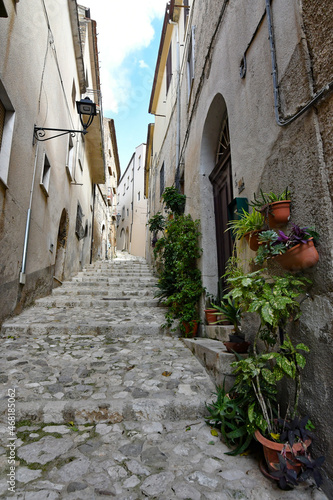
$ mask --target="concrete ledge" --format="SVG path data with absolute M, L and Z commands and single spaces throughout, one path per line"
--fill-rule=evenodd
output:
M 231 325 L 205 325 L 204 329 L 205 335 L 208 338 L 218 340 L 222 342 L 230 340 L 229 339 L 229 334 L 232 334 L 235 328 Z
M 216 385 L 221 386 L 225 383 L 226 390 L 230 389 L 234 383 L 235 378 L 232 373 L 231 363 L 236 360 L 235 355 L 227 352 L 225 347 L 221 341 L 205 338 L 201 338 L 190 339 L 184 338 L 183 341 L 206 369 Z

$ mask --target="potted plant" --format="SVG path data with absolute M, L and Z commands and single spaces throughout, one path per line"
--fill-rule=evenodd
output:
M 230 295 L 243 311 L 257 313 L 261 321 L 253 343 L 253 353 L 245 359 L 240 359 L 232 364 L 236 380 L 233 391 L 238 394 L 247 394 L 248 431 L 253 433 L 260 442 L 264 444 L 268 471 L 281 473 L 279 453 L 287 457 L 287 468 L 295 470 L 297 481 L 306 474 L 307 462 L 312 463 L 308 450 L 310 433 L 306 427 L 309 419 L 299 419 L 298 406 L 301 388 L 301 372 L 306 363 L 304 354 L 310 351 L 302 342 L 294 346 L 287 332 L 287 325 L 300 317 L 300 304 L 297 300 L 311 282 L 305 277 L 296 277 L 289 273 L 279 276 L 269 275 L 266 268 L 251 273 L 229 277 L 228 284 L 231 288 Z M 278 388 L 285 379 L 293 380 L 294 384 L 292 401 L 288 403 L 285 417 L 281 419 L 277 400 Z
M 209 293 L 206 293 L 205 306 L 204 313 L 205 311 L 205 317 L 208 325 L 214 324 L 217 321 L 216 310 L 214 307 L 218 300 L 215 296 Z
M 251 202 L 250 205 L 263 214 L 270 228 L 274 228 L 282 226 L 287 224 L 290 218 L 290 192 L 287 187 L 281 194 L 277 194 L 273 192 L 265 193 L 260 189 L 260 195 L 258 198 L 254 193 L 254 201 Z
M 221 316 L 221 319 L 216 319 L 215 324 L 220 324 L 226 321 L 234 326 L 234 333 L 229 335 L 229 341 L 223 342 L 228 352 L 246 353 L 250 344 L 250 343 L 245 340 L 245 337 L 241 329 L 241 309 L 235 302 L 229 294 L 226 294 L 222 299 L 219 306 L 218 304 L 213 306 L 215 310 L 215 314 Z
M 205 289 L 202 285 L 201 272 L 197 266 L 197 261 L 201 256 L 202 250 L 199 245 L 200 233 L 199 229 L 200 221 L 192 219 L 191 215 L 180 215 L 174 211 L 174 218 L 170 220 L 165 220 L 163 236 L 156 243 L 154 249 L 154 256 L 159 261 L 158 270 L 159 276 L 157 286 L 158 290 L 155 295 L 163 305 L 167 307 L 165 327 L 171 327 L 177 319 L 181 333 L 188 336 L 195 334 L 194 330 L 197 326 L 199 321 L 198 302 Z
M 294 224 L 290 232 L 287 236 L 281 229 L 277 233 L 273 230 L 264 231 L 260 234 L 259 239 L 260 245 L 254 262 L 261 265 L 268 258 L 272 257 L 285 269 L 289 271 L 300 271 L 314 266 L 319 261 L 319 255 L 313 243 L 318 240 L 318 234 L 313 228 L 307 227 L 302 228 Z
M 264 216 L 259 212 L 255 210 L 249 213 L 243 209 L 242 214 L 238 217 L 240 218 L 229 221 L 227 230 L 231 230 L 233 235 L 236 240 L 241 240 L 244 236 L 250 247 L 252 251 L 258 251 L 258 235 L 264 224 Z

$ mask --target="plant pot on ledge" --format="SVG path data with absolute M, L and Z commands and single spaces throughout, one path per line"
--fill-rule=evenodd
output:
M 256 230 L 256 231 L 249 232 L 244 235 L 245 238 L 251 250 L 256 252 L 259 248 L 259 242 L 258 235 L 260 234 L 260 230 Z
M 300 243 L 293 247 L 288 250 L 283 254 L 274 257 L 274 260 L 280 264 L 285 270 L 292 271 L 298 271 L 310 268 L 317 264 L 319 260 L 319 255 L 314 245 L 313 237 L 306 243 Z

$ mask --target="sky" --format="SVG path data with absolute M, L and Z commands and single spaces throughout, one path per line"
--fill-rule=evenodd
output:
M 121 171 L 124 172 L 137 146 L 146 142 L 148 124 L 154 122 L 154 116 L 148 113 L 148 109 L 164 16 L 167 0 L 82 0 L 78 3 L 90 9 L 91 18 L 97 22 L 97 38 L 99 57 L 103 111 L 105 117 L 114 119 Z

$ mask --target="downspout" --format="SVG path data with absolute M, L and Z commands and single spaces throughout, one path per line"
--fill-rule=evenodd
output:
M 266 10 L 270 45 L 271 53 L 272 73 L 274 92 L 274 108 L 276 121 L 279 126 L 285 126 L 291 123 L 304 113 L 333 88 L 333 81 L 332 81 L 326 85 L 318 92 L 315 95 L 308 103 L 295 114 L 288 119 L 281 118 L 279 113 L 280 105 L 280 98 L 278 80 L 278 74 L 275 43 L 272 17 L 271 2 L 273 0 L 266 0 Z
M 92 219 L 92 225 L 91 240 L 90 259 L 90 264 L 92 264 L 93 255 L 93 251 L 94 233 L 94 224 L 95 206 L 96 189 L 96 185 L 94 182 L 93 187 L 93 200 Z
M 26 282 L 26 269 L 27 255 L 29 236 L 30 229 L 31 213 L 33 194 L 35 178 L 37 166 L 37 159 L 38 155 L 39 143 L 37 143 L 35 154 L 34 168 L 32 181 L 30 193 L 29 206 L 27 213 L 26 225 L 25 232 L 22 261 L 21 271 L 19 277 L 19 283 L 24 285 Z
M 177 115 L 176 138 L 176 177 L 175 181 L 177 190 L 179 187 L 179 170 L 180 148 L 180 90 L 180 55 L 179 34 L 178 23 L 170 20 L 169 23 L 176 26 L 176 39 L 177 49 L 176 54 L 177 88 Z
M 131 253 L 132 234 L 134 221 L 134 189 L 135 167 L 135 163 L 136 155 L 135 153 L 133 160 L 133 178 L 132 197 L 132 218 L 130 234 L 130 238 L 129 253 Z

